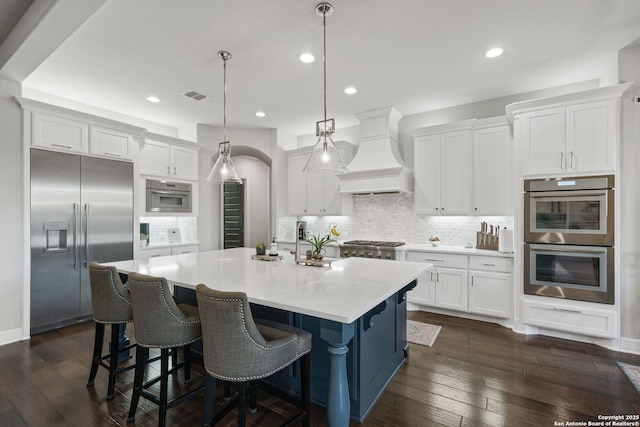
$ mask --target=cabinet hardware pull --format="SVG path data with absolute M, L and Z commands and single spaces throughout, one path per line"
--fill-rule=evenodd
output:
M 494 264 L 485 263 L 481 265 L 494 267 L 497 265 L 495 264 Z
M 571 168 L 572 170 L 573 166 L 574 152 L 572 151 L 570 151 L 569 164 L 569 168 Z
M 104 155 L 107 156 L 117 157 L 121 157 L 121 155 L 115 153 L 111 153 L 105 152 Z
M 425 261 L 434 262 L 444 262 L 444 260 L 438 259 L 427 259 L 429 258 L 425 259 Z
M 74 266 L 74 270 L 78 270 L 78 266 L 79 262 L 78 257 L 78 249 L 79 241 L 78 243 L 77 223 L 79 212 L 79 206 L 77 203 L 73 203 L 73 237 L 74 241 L 73 248 Z
M 560 168 L 563 169 L 564 169 L 564 152 L 560 152 Z
M 90 255 L 89 254 L 89 243 L 88 234 L 90 226 L 89 223 L 90 206 L 88 202 L 84 206 L 85 215 L 84 234 L 83 239 L 84 237 L 84 268 L 88 268 L 89 259 Z
M 167 175 L 170 175 L 170 166 L 167 166 Z
M 51 144 L 51 146 L 63 148 L 70 149 L 72 149 L 72 147 L 70 146 L 58 144 Z
M 434 281 L 433 278 L 433 272 L 430 272 L 430 281 L 433 282 Z
M 559 308 L 554 307 L 553 310 L 556 311 L 572 313 L 582 314 L 580 310 L 565 309 Z
M 471 276 L 471 286 L 474 286 L 474 276 Z
M 439 282 L 439 273 L 436 273 L 436 282 Z
M 176 176 L 177 174 L 177 168 L 176 167 L 172 168 L 174 169 L 174 171 L 173 175 Z

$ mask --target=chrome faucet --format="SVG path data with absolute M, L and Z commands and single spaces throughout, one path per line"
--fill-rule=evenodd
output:
M 297 221 L 296 224 L 296 236 L 295 249 L 295 253 L 293 254 L 296 260 L 300 259 L 299 252 L 299 245 L 300 241 L 306 241 L 306 222 L 304 221 Z

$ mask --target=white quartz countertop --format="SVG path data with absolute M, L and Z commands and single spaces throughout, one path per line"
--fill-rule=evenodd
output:
M 296 264 L 292 256 L 282 253 L 283 259 L 276 261 L 251 260 L 251 255 L 256 253 L 254 248 L 236 248 L 151 258 L 147 260 L 132 260 L 109 263 L 123 273 L 136 272 L 147 275 L 165 277 L 170 284 L 193 289 L 200 283 L 219 290 L 246 292 L 249 302 L 347 324 L 351 323 L 416 279 L 422 273 L 430 268 L 431 264 L 361 258 L 345 258 L 334 261 L 330 267 L 315 267 Z

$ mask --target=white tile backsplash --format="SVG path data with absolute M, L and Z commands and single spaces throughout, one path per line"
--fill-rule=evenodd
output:
M 468 242 L 474 243 L 482 221 L 505 228 L 513 229 L 513 216 L 434 216 L 416 215 L 414 211 L 414 196 L 409 194 L 390 194 L 353 195 L 353 216 L 305 217 L 279 217 L 277 227 L 277 238 L 281 240 L 295 240 L 295 224 L 297 220 L 307 221 L 307 233 L 329 233 L 330 223 L 336 223 L 341 235 L 338 239 L 345 240 L 359 239 L 368 240 L 402 241 L 406 243 L 428 243 L 429 236 L 436 235 L 440 238 L 442 245 L 463 246 Z
M 169 229 L 178 228 L 180 231 L 180 237 L 181 243 L 194 243 L 198 242 L 197 217 L 152 217 L 140 217 L 140 223 L 149 223 L 149 245 L 169 244 Z

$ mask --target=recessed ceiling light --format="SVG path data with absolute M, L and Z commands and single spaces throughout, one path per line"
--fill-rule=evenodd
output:
M 357 89 L 354 87 L 347 87 L 344 91 L 345 94 L 352 95 L 356 93 L 357 93 Z
M 262 111 L 258 111 L 257 113 L 256 111 L 256 116 L 261 118 L 266 116 L 266 113 Z
M 159 98 L 158 98 L 154 96 L 150 96 L 146 98 L 149 102 L 154 103 L 158 103 L 160 102 Z
M 502 55 L 503 51 L 503 49 L 498 47 L 488 50 L 485 54 L 485 57 L 488 58 L 494 58 L 499 56 Z
M 301 62 L 306 63 L 311 63 L 315 61 L 315 56 L 309 53 L 302 53 L 299 58 Z

